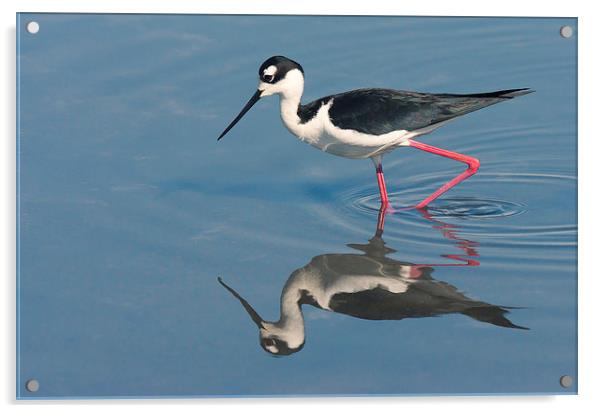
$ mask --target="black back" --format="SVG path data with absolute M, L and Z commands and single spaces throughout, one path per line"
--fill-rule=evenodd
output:
M 300 107 L 297 113 L 304 123 L 311 119 L 323 104 L 333 100 L 333 104 L 330 110 L 330 118 L 334 125 L 342 129 L 350 129 L 369 134 L 378 135 L 400 130 L 415 131 L 454 118 L 525 93 L 530 93 L 524 89 L 516 89 L 477 94 L 434 94 L 384 89 L 361 89 L 325 97 Z
M 472 300 L 459 293 L 455 287 L 440 281 L 420 281 L 411 285 L 405 293 L 394 293 L 382 288 L 378 288 L 352 293 L 339 293 L 332 296 L 329 305 L 332 311 L 368 320 L 400 320 L 405 318 L 430 317 L 447 314 L 457 313 L 466 315 L 476 320 L 508 328 L 529 329 L 524 327 L 515 325 L 504 316 L 508 312 L 504 307 L 492 305 L 484 302 Z

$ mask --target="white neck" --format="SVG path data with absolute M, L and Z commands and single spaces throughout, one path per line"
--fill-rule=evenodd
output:
M 301 131 L 299 127 L 300 125 L 300 118 L 297 114 L 304 88 L 304 81 L 303 74 L 298 70 L 291 70 L 281 82 L 282 84 L 278 93 L 280 96 L 280 105 L 281 117 L 286 127 L 294 134 L 299 136 Z
M 283 338 L 285 337 L 291 347 L 298 347 L 303 343 L 305 338 L 304 327 L 304 320 L 299 301 L 301 300 L 300 291 L 288 290 L 285 289 L 281 298 L 281 310 L 280 319 L 273 325 L 279 330 Z
M 303 75 L 300 71 L 295 69 L 288 72 L 284 79 L 277 83 L 277 89 L 267 90 L 272 94 L 276 93 L 280 95 L 280 109 L 282 121 L 288 130 L 295 136 L 304 141 L 313 145 L 318 144 L 324 130 L 324 126 L 328 121 L 328 105 L 322 106 L 315 117 L 303 124 L 298 115 L 298 111 L 304 87 L 304 79 Z
M 303 93 L 304 89 L 304 76 L 299 70 L 295 69 L 288 72 L 284 78 L 278 84 L 278 92 L 283 99 L 295 101 L 299 103 Z

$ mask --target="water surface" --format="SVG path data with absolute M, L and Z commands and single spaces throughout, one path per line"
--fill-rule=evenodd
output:
M 512 393 L 575 393 L 558 385 L 561 374 L 576 377 L 576 38 L 564 39 L 557 33 L 564 23 L 576 27 L 576 19 L 332 17 L 184 16 L 23 14 L 19 16 L 19 167 L 18 396 L 22 398 L 252 395 Z M 383 233 L 377 230 L 379 199 L 372 163 L 329 156 L 293 138 L 280 123 L 277 98 L 262 100 L 220 143 L 215 139 L 256 88 L 258 64 L 275 53 L 298 60 L 306 71 L 305 101 L 341 91 L 363 87 L 383 87 L 433 92 L 468 93 L 530 86 L 537 92 L 466 116 L 421 139 L 426 143 L 480 158 L 481 171 L 436 201 L 424 212 L 408 209 L 462 170 L 462 164 L 404 147 L 385 157 L 384 170 L 395 213 L 387 215 Z M 268 321 L 280 318 L 280 295 L 300 268 L 322 278 L 371 274 L 390 281 L 394 273 L 422 277 L 423 292 L 442 291 L 446 303 L 397 313 L 397 320 L 368 319 L 303 304 L 305 346 L 287 356 L 273 357 L 260 347 L 258 328 L 236 298 L 216 280 L 218 275 Z M 521 329 L 466 314 L 468 304 L 477 302 Z M 28 394 L 23 386 L 30 377 L 40 381 L 40 391 Z M 26 33 L 23 23 L 34 19 L 41 24 L 36 36 Z

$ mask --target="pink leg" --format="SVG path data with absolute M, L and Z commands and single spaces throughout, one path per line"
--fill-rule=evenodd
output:
M 417 205 L 416 208 L 424 208 L 435 199 L 462 181 L 476 173 L 479 167 L 480 163 L 478 159 L 465 155 L 442 149 L 412 140 L 409 141 L 410 146 L 428 152 L 466 163 L 468 165 L 468 169 L 441 187 L 436 191 Z
M 376 167 L 376 172 L 380 195 L 381 201 L 381 210 L 384 206 L 386 208 L 389 204 L 388 196 L 385 183 L 382 167 L 383 166 L 379 163 Z

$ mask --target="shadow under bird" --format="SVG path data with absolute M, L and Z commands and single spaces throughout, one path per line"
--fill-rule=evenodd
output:
M 258 89 L 236 117 L 219 136 L 220 141 L 260 98 L 276 94 L 280 96 L 280 107 L 281 117 L 288 130 L 301 140 L 330 154 L 353 159 L 371 159 L 375 166 L 382 207 L 389 207 L 389 201 L 384 178 L 382 164 L 383 155 L 399 147 L 408 146 L 465 163 L 468 168 L 415 206 L 421 209 L 459 183 L 477 172 L 480 164 L 476 158 L 418 142 L 415 138 L 429 133 L 458 117 L 500 102 L 533 92 L 529 87 L 474 94 L 437 94 L 374 88 L 354 90 L 324 97 L 304 105 L 300 103 L 304 88 L 304 70 L 300 64 L 283 56 L 272 56 L 259 67 L 259 82 Z
M 463 251 L 463 255 L 442 255 L 447 258 L 460 261 L 462 263 L 416 264 L 399 261 L 386 256 L 396 250 L 386 247 L 382 237 L 384 226 L 384 211 L 380 211 L 376 234 L 367 244 L 348 244 L 348 246 L 364 253 L 334 253 L 315 256 L 307 265 L 294 271 L 285 283 L 280 300 L 280 318 L 273 322 L 264 320 L 247 301 L 218 276 L 219 283 L 237 298 L 259 329 L 260 346 L 271 355 L 289 355 L 301 350 L 305 343 L 305 325 L 301 305 L 311 305 L 317 308 L 368 320 L 401 320 L 407 318 L 432 317 L 447 314 L 462 314 L 479 321 L 502 327 L 529 330 L 511 323 L 505 316 L 511 307 L 503 307 L 472 299 L 459 292 L 453 285 L 431 278 L 435 267 L 478 266 L 476 243 L 458 237 L 451 225 L 438 222 L 427 215 L 424 217 L 434 222 L 445 238 L 452 240 Z

